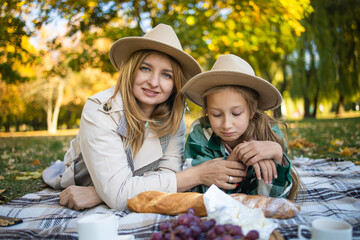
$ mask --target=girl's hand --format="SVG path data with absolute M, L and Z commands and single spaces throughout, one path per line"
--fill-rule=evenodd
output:
M 272 159 L 282 165 L 282 149 L 280 144 L 276 142 L 270 141 L 258 141 L 252 140 L 252 141 L 241 143 L 235 147 L 233 151 L 239 160 L 248 166 L 254 165 L 256 163 L 262 160 L 268 159 Z
M 273 178 L 277 178 L 277 173 L 276 166 L 273 160 L 268 159 L 266 160 L 262 160 L 254 164 L 253 167 L 254 169 L 258 180 L 261 180 L 261 173 L 262 173 L 265 184 L 271 184 Z
M 103 203 L 102 199 L 100 198 L 96 192 L 94 187 L 92 186 L 77 186 L 73 185 L 68 187 L 60 193 L 59 198 L 60 196 L 60 205 L 65 206 L 71 209 L 77 210 L 78 211 L 82 210 L 86 208 L 91 208 Z

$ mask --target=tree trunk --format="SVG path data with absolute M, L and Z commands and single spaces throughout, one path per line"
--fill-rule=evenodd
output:
M 281 85 L 280 92 L 282 96 L 283 94 L 286 89 L 288 83 L 287 80 L 287 74 L 286 70 L 287 62 L 287 54 L 286 56 L 285 54 L 284 59 L 281 64 L 283 76 L 283 81 Z M 282 117 L 282 115 L 281 106 L 280 106 L 274 110 L 274 118 L 276 118 L 277 119 Z
M 48 132 L 51 134 L 56 134 L 57 130 L 57 126 L 59 113 L 61 105 L 62 104 L 64 91 L 65 83 L 64 79 L 60 79 L 59 81 L 57 96 L 55 103 L 54 109 L 52 109 L 52 99 L 49 99 L 48 105 L 47 116 L 48 128 Z
M 314 104 L 314 110 L 312 114 L 312 117 L 315 118 L 316 118 L 317 111 L 318 105 L 319 91 L 318 87 L 315 95 Z
M 4 123 L 5 131 L 6 132 L 10 132 L 10 124 L 8 121 Z
M 53 133 L 52 124 L 52 120 L 51 122 L 52 116 L 52 105 L 53 88 L 52 88 L 50 83 L 49 82 L 48 91 L 48 95 L 46 112 L 47 114 L 47 122 L 48 132 L 52 134 Z
M 341 94 L 336 108 L 336 117 L 341 117 L 343 115 L 345 111 L 344 106 L 344 96 L 342 95 Z
M 304 118 L 310 118 L 312 117 L 310 111 L 310 99 L 308 97 L 304 97 Z

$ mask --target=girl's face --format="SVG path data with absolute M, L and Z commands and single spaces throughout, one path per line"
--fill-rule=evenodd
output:
M 220 91 L 212 93 L 207 96 L 207 110 L 210 123 L 214 132 L 224 141 L 233 149 L 239 142 L 241 137 L 246 130 L 249 124 L 250 116 L 250 112 L 245 99 L 242 94 L 232 89 L 225 89 Z
M 167 55 L 159 53 L 152 53 L 146 57 L 140 65 L 139 69 L 136 70 L 133 85 L 133 93 L 138 102 L 140 108 L 146 116 L 150 116 L 156 106 L 164 102 L 168 99 L 171 94 L 174 87 L 174 74 L 170 59 Z

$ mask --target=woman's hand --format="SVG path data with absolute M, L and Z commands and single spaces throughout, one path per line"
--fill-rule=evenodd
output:
M 78 211 L 82 210 L 86 208 L 91 208 L 103 203 L 102 199 L 100 198 L 96 192 L 94 187 L 92 186 L 84 187 L 86 186 L 77 186 L 73 185 L 68 187 L 60 193 L 60 205 L 65 206 L 71 209 L 77 210 Z
M 246 167 L 243 163 L 235 161 L 226 161 L 219 158 L 215 159 L 209 160 L 198 165 L 176 173 L 178 189 L 178 192 L 184 191 L 196 186 L 201 185 L 211 186 L 213 184 L 220 188 L 227 189 L 233 189 L 236 187 L 236 183 L 241 182 L 246 175 Z M 229 182 L 230 178 L 233 181 Z
M 234 189 L 237 183 L 242 181 L 246 175 L 246 167 L 243 163 L 239 162 L 224 161 L 220 158 L 216 159 L 213 159 L 205 162 L 199 165 L 200 169 L 200 177 L 202 185 L 210 186 L 214 184 L 219 187 L 225 189 Z M 231 175 L 233 181 L 229 182 L 229 181 Z

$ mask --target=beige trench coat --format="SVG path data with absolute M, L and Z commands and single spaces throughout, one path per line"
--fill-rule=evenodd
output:
M 186 128 L 185 121 L 183 120 L 177 133 L 171 137 L 165 152 L 162 149 L 159 138 L 149 129 L 146 130 L 144 143 L 134 160 L 134 169 L 135 171 L 156 161 L 159 160 L 158 171 L 149 172 L 142 176 L 133 176 L 132 172 L 129 166 L 121 137 L 116 132 L 121 118 L 124 113 L 122 99 L 120 93 L 116 95 L 115 100 L 111 104 L 111 110 L 106 111 L 104 105 L 113 94 L 115 88 L 113 87 L 96 94 L 88 99 L 85 105 L 82 113 L 79 132 L 75 139 L 71 140 L 70 147 L 65 156 L 64 162 L 67 167 L 61 179 L 61 186 L 66 187 L 74 184 L 73 160 L 81 153 L 97 193 L 106 204 L 111 208 L 121 210 L 126 208 L 127 200 L 144 191 L 153 190 L 168 192 L 177 192 L 177 185 L 175 172 L 180 171 L 183 163 L 183 157 Z

